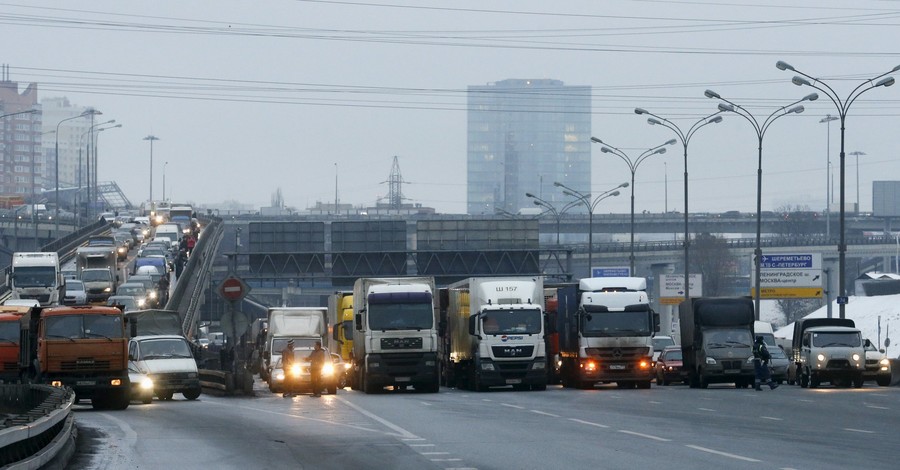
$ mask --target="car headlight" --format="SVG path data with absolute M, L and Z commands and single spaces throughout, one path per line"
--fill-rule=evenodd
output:
M 344 365 L 344 369 L 347 370 L 351 369 L 352 365 L 352 364 L 348 362 L 343 364 Z
M 485 362 L 481 363 L 481 369 L 484 370 L 489 371 L 493 371 L 495 370 L 494 365 L 493 363 L 488 362 Z
M 118 250 L 119 253 L 126 253 L 126 251 L 124 247 L 119 247 Z
M 143 307 L 145 303 L 145 300 L 143 299 L 138 299 L 137 304 L 139 307 Z
M 707 357 L 706 360 L 706 364 L 709 365 L 713 365 L 717 364 L 717 362 L 714 358 L 710 357 Z
M 825 355 L 820 353 L 820 354 L 817 355 L 817 360 L 820 362 L 824 362 L 826 359 Z
M 889 359 L 885 358 L 882 358 L 879 362 L 881 366 L 889 366 L 890 364 L 890 363 Z
M 299 376 L 301 371 L 301 368 L 299 364 L 293 364 L 291 367 L 291 372 L 293 376 Z
M 858 362 L 860 359 L 860 355 L 856 353 L 855 352 L 852 356 L 853 361 Z
M 151 390 L 153 387 L 153 380 L 149 377 L 144 376 L 140 381 L 139 384 L 139 388 L 142 390 Z
M 279 372 L 275 374 L 275 377 L 276 381 L 282 381 L 285 379 L 285 375 L 283 371 L 279 371 Z
M 106 287 L 104 290 L 104 292 L 111 292 L 111 287 Z
M 321 371 L 322 375 L 327 376 L 332 376 L 334 373 L 334 368 L 333 364 L 325 364 L 324 366 L 323 364 Z
M 157 292 L 153 291 L 151 291 L 149 295 L 150 298 L 152 299 L 156 299 L 158 295 Z

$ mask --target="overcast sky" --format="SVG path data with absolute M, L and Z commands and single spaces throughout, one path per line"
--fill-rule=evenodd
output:
M 163 164 L 166 160 L 167 195 L 201 204 L 231 199 L 266 206 L 276 188 L 281 188 L 287 204 L 301 209 L 335 199 L 335 168 L 341 203 L 371 204 L 385 195 L 393 156 L 398 155 L 407 199 L 450 213 L 465 213 L 466 155 L 466 87 L 512 78 L 550 78 L 593 87 L 593 135 L 634 154 L 674 137 L 664 127 L 650 126 L 632 110 L 640 106 L 685 126 L 716 110 L 717 102 L 702 96 L 707 87 L 754 112 L 760 119 L 815 90 L 790 84 L 793 73 L 775 69 L 779 59 L 833 86 L 842 99 L 862 80 L 885 73 L 900 63 L 900 3 L 888 1 L 747 1 L 425 1 L 229 1 L 36 1 L 0 4 L 0 44 L 13 81 L 39 83 L 40 97 L 65 96 L 77 105 L 94 106 L 124 127 L 104 132 L 100 144 L 99 180 L 116 180 L 134 203 L 148 197 L 149 133 L 161 138 L 154 145 L 154 195 L 161 196 Z M 789 204 L 825 208 L 827 125 L 818 122 L 837 108 L 823 96 L 801 115 L 784 116 L 773 124 L 763 139 L 763 211 Z M 690 212 L 756 211 L 757 137 L 747 120 L 728 114 L 723 123 L 699 130 L 689 147 Z M 846 151 L 865 151 L 859 163 L 861 209 L 871 210 L 871 180 L 900 180 L 898 86 L 867 91 L 849 110 Z M 636 210 L 658 212 L 683 209 L 683 160 L 680 146 L 643 163 L 637 171 Z M 631 177 L 624 163 L 593 146 L 593 192 L 603 191 Z M 628 194 L 602 202 L 596 212 L 628 213 Z M 856 201 L 856 159 L 847 156 L 847 203 Z M 839 121 L 831 126 L 833 166 L 838 169 Z

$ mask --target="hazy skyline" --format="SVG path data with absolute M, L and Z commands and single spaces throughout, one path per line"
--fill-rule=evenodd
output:
M 748 108 L 760 118 L 816 90 L 791 84 L 792 73 L 774 68 L 781 59 L 833 86 L 843 99 L 861 81 L 899 65 L 900 6 L 883 1 L 805 1 L 762 5 L 745 1 L 606 1 L 380 2 L 277 0 L 254 4 L 226 0 L 185 2 L 47 1 L 0 5 L 0 38 L 6 46 L 1 62 L 9 65 L 11 81 L 39 83 L 39 97 L 66 96 L 73 104 L 95 107 L 124 127 L 106 132 L 100 144 L 99 180 L 116 180 L 134 204 L 147 199 L 150 144 L 142 139 L 150 134 L 160 137 L 154 144 L 154 195 L 161 196 L 163 163 L 166 167 L 167 196 L 203 204 L 233 199 L 258 206 L 268 205 L 271 194 L 281 187 L 286 204 L 300 209 L 335 199 L 335 168 L 340 202 L 368 206 L 388 193 L 387 183 L 393 157 L 398 155 L 406 198 L 446 213 L 466 212 L 466 87 L 510 79 L 552 79 L 593 88 L 593 135 L 634 155 L 674 136 L 633 113 L 636 106 L 670 118 L 684 128 L 716 110 L 717 101 L 702 96 L 707 87 Z M 787 204 L 824 209 L 826 174 L 826 114 L 837 114 L 834 105 L 823 96 L 801 115 L 781 117 L 765 135 L 763 165 L 763 211 Z M 726 113 L 724 122 L 701 129 L 690 144 L 690 212 L 756 211 L 757 139 L 747 121 Z M 899 86 L 869 91 L 852 106 L 847 121 L 847 152 L 859 151 L 860 207 L 871 210 L 871 180 L 900 180 L 900 160 L 896 156 Z M 675 146 L 639 167 L 635 184 L 636 212 L 683 208 L 682 148 Z M 631 178 L 625 163 L 592 146 L 592 191 L 601 192 Z M 628 213 L 630 191 L 601 203 L 596 212 Z M 856 201 L 856 158 L 847 156 L 846 202 Z M 836 185 L 840 126 L 831 122 L 831 151 Z

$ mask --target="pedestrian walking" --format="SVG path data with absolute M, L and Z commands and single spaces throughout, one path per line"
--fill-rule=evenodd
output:
M 762 336 L 756 336 L 753 348 L 753 360 L 755 372 L 755 380 L 754 387 L 756 391 L 761 391 L 761 384 L 763 381 L 773 390 L 779 386 L 771 379 L 771 375 L 769 369 L 769 363 L 771 356 L 769 352 Z
M 293 397 L 296 379 L 292 374 L 292 367 L 295 361 L 294 350 L 294 342 L 291 338 L 283 350 L 282 349 L 281 356 L 282 370 L 284 374 L 284 384 L 285 390 L 282 397 Z

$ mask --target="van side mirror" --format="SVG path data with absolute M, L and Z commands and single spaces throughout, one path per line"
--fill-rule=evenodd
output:
M 361 331 L 362 331 L 362 315 L 361 313 L 357 313 L 356 315 L 355 313 L 355 326 L 356 330 Z
M 468 319 L 468 331 L 470 335 L 475 336 L 479 339 L 481 339 L 481 336 L 476 334 L 476 330 L 478 317 L 477 315 L 471 315 Z
M 870 339 L 866 338 L 864 342 L 864 347 L 871 347 L 872 345 Z

